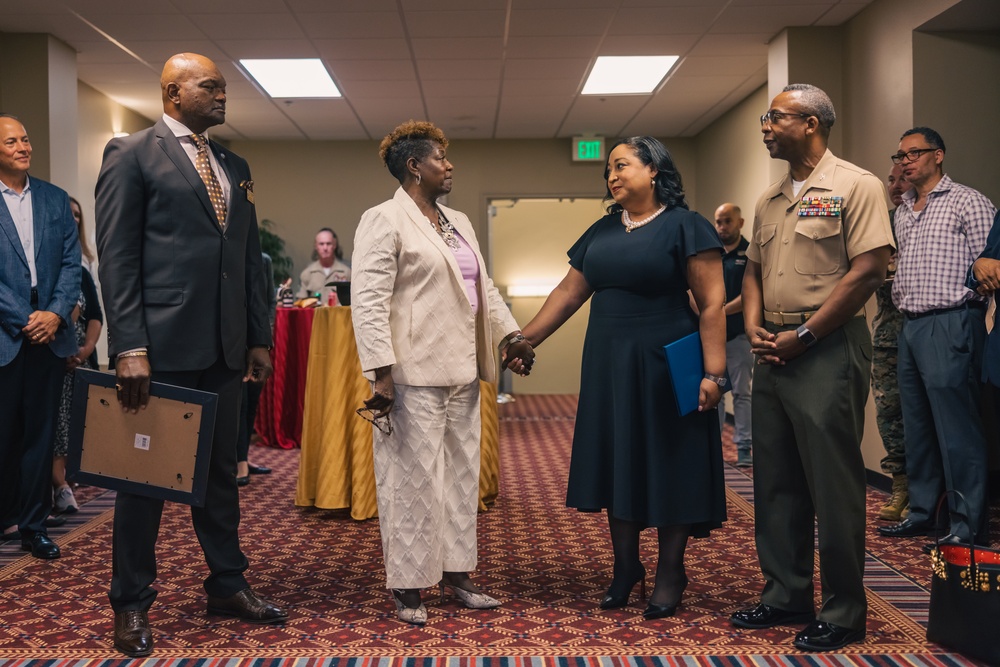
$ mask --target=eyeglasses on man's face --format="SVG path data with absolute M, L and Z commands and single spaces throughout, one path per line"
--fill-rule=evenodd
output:
M 913 149 L 904 152 L 902 151 L 890 156 L 892 163 L 898 165 L 905 162 L 908 163 L 913 162 L 920 158 L 924 153 L 937 151 L 937 148 L 927 148 Z
M 392 434 L 393 430 L 388 412 L 383 417 L 375 417 L 375 411 L 365 407 L 356 410 L 356 414 L 368 422 L 385 435 L 388 436 Z
M 761 126 L 773 124 L 787 117 L 792 117 L 807 118 L 815 114 L 803 113 L 780 112 L 773 110 L 769 110 L 760 117 Z

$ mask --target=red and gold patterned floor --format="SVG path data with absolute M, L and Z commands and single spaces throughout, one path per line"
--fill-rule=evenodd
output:
M 604 515 L 575 512 L 563 506 L 576 397 L 539 395 L 501 406 L 501 496 L 492 510 L 480 516 L 478 583 L 505 603 L 495 611 L 471 611 L 425 590 L 430 622 L 422 629 L 399 623 L 384 586 L 377 520 L 355 522 L 344 512 L 305 510 L 293 506 L 298 451 L 253 449 L 250 457 L 275 469 L 273 475 L 255 476 L 243 492 L 242 543 L 251 563 L 249 577 L 254 588 L 289 608 L 291 619 L 283 626 L 251 626 L 232 619 L 207 616 L 201 582 L 207 572 L 185 506 L 168 504 L 160 531 L 158 598 L 150 613 L 156 644 L 153 658 L 262 658 L 266 659 L 435 658 L 488 663 L 490 659 L 519 659 L 585 659 L 588 664 L 615 657 L 615 664 L 645 664 L 642 657 L 700 661 L 725 656 L 742 663 L 798 664 L 806 657 L 789 645 L 797 628 L 783 627 L 754 632 L 737 630 L 727 622 L 730 612 L 757 599 L 761 584 L 753 543 L 752 485 L 747 470 L 727 469 L 729 522 L 708 540 L 693 540 L 688 551 L 689 587 L 677 617 L 645 622 L 637 597 L 627 609 L 601 612 L 596 605 L 610 579 L 612 558 Z M 112 616 L 105 597 L 111 569 L 111 494 L 88 488 L 80 496 L 87 501 L 66 527 L 51 532 L 63 551 L 61 560 L 41 561 L 22 555 L 16 542 L 0 545 L 0 662 L 54 659 L 94 663 L 121 657 L 111 649 Z M 894 541 L 877 537 L 872 522 L 867 573 L 870 608 L 867 640 L 835 654 L 841 664 L 974 664 L 924 640 L 930 561 L 919 551 L 920 540 Z M 647 572 L 655 567 L 655 540 L 651 531 L 643 543 Z M 884 492 L 869 491 L 870 517 L 884 500 Z M 727 457 L 735 460 L 727 428 Z

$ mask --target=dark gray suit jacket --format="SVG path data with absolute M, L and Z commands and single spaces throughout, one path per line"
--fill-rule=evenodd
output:
M 255 208 L 246 195 L 251 176 L 246 161 L 213 142 L 209 144 L 231 184 L 226 227 L 219 226 L 205 186 L 176 137 L 161 119 L 154 127 L 124 138 L 112 139 L 106 148 L 96 190 L 96 227 L 100 277 L 108 327 L 110 355 L 145 346 L 154 372 L 200 370 L 210 367 L 221 355 L 230 369 L 245 369 L 247 347 L 272 344 L 266 302 L 259 278 L 262 264 Z

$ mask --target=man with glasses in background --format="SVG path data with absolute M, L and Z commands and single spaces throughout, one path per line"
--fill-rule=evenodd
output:
M 863 583 L 866 503 L 865 468 L 860 448 L 870 380 L 872 345 L 863 307 L 884 278 L 894 244 L 880 178 L 831 154 L 827 144 L 836 116 L 832 102 L 820 88 L 802 83 L 785 87 L 761 118 L 763 141 L 771 157 L 788 161 L 789 172 L 765 191 L 757 202 L 742 293 L 745 329 L 757 362 L 752 399 L 756 546 L 765 584 L 758 604 L 732 613 L 731 622 L 738 627 L 756 629 L 800 623 L 807 626 L 795 636 L 794 646 L 807 651 L 836 650 L 865 638 L 867 606 Z M 818 613 L 813 612 L 814 526 L 818 526 L 822 600 Z
M 942 491 L 958 490 L 965 497 L 965 508 L 950 496 L 950 520 L 944 541 L 969 543 L 974 535 L 984 543 L 988 526 L 987 495 L 988 454 L 980 412 L 980 376 L 986 332 L 985 323 L 986 299 L 965 285 L 968 270 L 983 250 L 997 209 L 984 194 L 955 182 L 943 172 L 945 145 L 940 135 L 929 127 L 914 127 L 903 134 L 892 163 L 902 165 L 903 177 L 913 185 L 895 212 L 895 228 L 900 247 L 892 294 L 894 303 L 904 316 L 898 347 L 898 378 L 906 444 L 906 463 L 910 501 L 910 515 L 895 525 L 879 527 L 880 534 L 890 537 L 912 537 L 926 535 L 936 527 L 935 506 Z

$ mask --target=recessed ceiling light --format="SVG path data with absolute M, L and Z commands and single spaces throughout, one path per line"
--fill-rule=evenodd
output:
M 677 61 L 680 56 L 600 56 L 597 60 L 584 86 L 582 95 L 641 94 L 651 93 Z
M 239 63 L 267 93 L 271 98 L 338 98 L 343 96 L 319 59 L 242 59 Z

